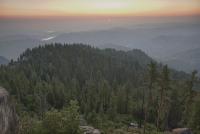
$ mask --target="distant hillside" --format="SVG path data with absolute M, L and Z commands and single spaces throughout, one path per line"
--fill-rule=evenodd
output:
M 48 93 L 52 92 L 55 96 L 48 96 L 48 104 L 53 107 L 59 108 L 63 106 L 65 101 L 62 95 L 60 96 L 60 93 L 64 92 L 68 94 L 67 92 L 73 90 L 83 90 L 77 94 L 73 91 L 76 95 L 80 97 L 82 91 L 86 88 L 92 84 L 97 88 L 104 85 L 100 85 L 97 83 L 103 83 L 107 82 L 105 86 L 113 87 L 119 87 L 128 83 L 135 86 L 139 86 L 143 80 L 144 74 L 148 64 L 153 60 L 143 52 L 141 50 L 135 49 L 126 52 L 122 51 L 117 51 L 113 49 L 103 49 L 103 50 L 84 45 L 79 44 L 73 45 L 74 44 L 66 45 L 57 44 L 53 45 L 42 46 L 37 48 L 31 49 L 33 50 L 28 49 L 20 56 L 18 61 L 10 64 L 4 68 L 0 68 L 0 85 L 1 85 L 8 89 L 11 93 L 15 94 L 19 88 L 21 91 L 20 99 L 23 104 L 27 109 L 30 106 L 26 104 L 30 102 L 30 95 L 32 99 L 38 99 L 33 95 L 37 87 L 40 93 L 41 86 L 50 86 L 44 88 Z M 37 103 L 35 101 L 31 103 L 35 103 L 31 110 L 38 110 Z M 68 99 L 72 99 L 70 95 Z M 11 79 L 6 81 L 6 78 Z M 78 99 L 84 99 L 83 97 Z M 55 94 L 59 94 L 58 96 Z
M 2 56 L 0 56 L 0 65 L 3 64 L 8 64 L 9 62 L 9 60 Z
M 193 49 L 181 52 L 176 54 L 169 58 L 167 59 L 169 60 L 163 61 L 168 64 L 172 67 L 178 70 L 182 70 L 187 72 L 191 72 L 191 70 L 198 70 L 196 71 L 200 72 L 200 48 L 196 48 L 198 49 Z
M 28 48 L 33 48 L 39 45 L 39 44 L 43 45 L 46 43 L 48 44 L 57 42 L 62 43 L 79 43 L 90 44 L 93 46 L 101 48 L 114 48 L 117 50 L 123 50 L 140 49 L 155 59 L 161 62 L 168 63 L 171 67 L 175 67 L 177 69 L 191 72 L 194 68 L 192 67 L 199 67 L 192 65 L 188 64 L 191 60 L 187 58 L 182 62 L 181 56 L 181 52 L 186 52 L 193 49 L 200 49 L 200 37 L 199 39 L 200 31 L 200 23 L 196 22 L 192 22 L 172 23 L 165 23 L 145 24 L 129 26 L 119 27 L 102 30 L 98 30 L 77 32 L 61 31 L 63 32 L 54 32 L 50 31 L 50 33 L 34 33 L 34 32 L 19 34 L 14 35 L 0 36 L 0 54 L 5 57 L 9 59 L 14 59 L 16 60 L 19 55 Z M 177 56 L 176 60 L 173 60 L 174 56 Z M 174 64 L 179 63 L 176 65 Z M 180 54 L 180 56 L 177 55 Z
M 184 61 L 181 58 L 182 52 L 188 52 L 192 53 L 191 49 L 200 49 L 199 45 L 200 41 L 199 34 L 200 29 L 199 23 L 190 24 L 187 23 L 179 25 L 175 24 L 149 25 L 143 25 L 135 27 L 123 28 L 116 28 L 105 30 L 85 32 L 73 33 L 64 33 L 59 35 L 55 38 L 48 42 L 68 42 L 72 43 L 77 42 L 81 42 L 94 45 L 100 48 L 114 48 L 118 50 L 123 50 L 127 51 L 136 48 L 142 50 L 155 59 L 161 62 L 169 64 L 169 66 L 179 70 L 190 72 L 194 69 L 198 70 L 198 66 L 194 65 L 187 64 L 194 60 L 193 57 L 189 58 L 185 58 Z M 174 55 L 177 56 L 176 61 L 171 61 L 174 57 Z
M 117 50 L 127 51 L 131 50 L 131 48 L 121 45 L 111 44 L 113 43 L 109 43 L 102 45 L 98 46 L 98 48 L 105 49 L 105 48 L 109 48 Z

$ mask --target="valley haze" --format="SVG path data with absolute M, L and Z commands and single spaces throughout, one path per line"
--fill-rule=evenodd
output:
M 21 17 L 17 18 L 1 18 L 0 23 L 1 32 L 0 35 L 0 56 L 3 56 L 8 59 L 12 59 L 16 60 L 20 54 L 28 48 L 31 48 L 48 43 L 53 43 L 57 42 L 64 43 L 83 43 L 92 45 L 101 48 L 114 48 L 120 50 L 128 50 L 136 48 L 142 50 L 150 56 L 163 63 L 169 64 L 169 66 L 178 70 L 189 72 L 195 69 L 200 70 L 200 20 L 200 16 L 184 16 L 160 17 L 156 16 L 152 17 L 148 16 L 144 17 L 108 17 L 53 17 L 25 18 Z

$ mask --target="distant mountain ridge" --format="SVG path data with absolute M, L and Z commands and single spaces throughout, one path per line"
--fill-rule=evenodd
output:
M 198 70 L 196 71 L 200 72 L 200 48 L 196 48 L 198 49 L 193 49 L 181 52 L 174 55 L 172 57 L 165 61 L 164 62 L 170 65 L 170 66 L 179 70 L 182 70 L 187 72 L 191 72 L 191 70 Z
M 5 57 L 9 59 L 16 59 L 24 51 L 28 48 L 33 48 L 40 45 L 49 44 L 57 42 L 62 43 L 79 43 L 90 44 L 93 46 L 100 48 L 113 48 L 117 50 L 121 50 L 126 51 L 133 49 L 140 49 L 158 61 L 169 64 L 169 66 L 179 70 L 190 72 L 195 69 L 200 72 L 198 62 L 200 61 L 194 59 L 188 58 L 182 58 L 182 53 L 186 53 L 183 55 L 188 55 L 187 52 L 192 54 L 192 49 L 200 49 L 200 37 L 199 39 L 200 31 L 200 23 L 186 23 L 180 24 L 174 23 L 158 24 L 154 24 L 133 26 L 123 28 L 113 28 L 105 30 L 88 31 L 78 32 L 60 32 L 50 34 L 42 35 L 35 35 L 35 33 L 32 35 L 23 35 L 9 36 L 0 38 L 0 54 Z M 198 54 L 194 54 L 198 60 L 199 57 Z
M 102 45 L 98 46 L 98 48 L 102 49 L 109 48 L 117 50 L 126 51 L 130 51 L 131 49 L 131 48 L 121 45 L 111 44 L 113 43 L 109 43 Z

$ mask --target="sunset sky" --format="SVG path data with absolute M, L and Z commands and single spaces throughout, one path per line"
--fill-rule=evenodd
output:
M 0 10 L 1 8 L 0 16 L 72 16 L 81 15 L 79 16 L 88 15 L 116 15 L 123 16 L 128 15 L 133 16 L 164 15 L 200 15 L 200 0 L 0 0 Z

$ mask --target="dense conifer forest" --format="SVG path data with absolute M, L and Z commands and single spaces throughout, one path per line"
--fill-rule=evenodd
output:
M 126 133 L 126 129 L 129 123 L 133 122 L 138 124 L 140 133 L 161 133 L 165 131 L 169 131 L 174 128 L 183 127 L 191 128 L 194 134 L 200 133 L 200 105 L 199 80 L 196 70 L 189 74 L 179 72 L 169 68 L 165 65 L 158 63 L 140 50 L 136 49 L 129 51 L 117 51 L 113 49 L 100 49 L 92 47 L 88 45 L 78 44 L 50 44 L 27 50 L 21 54 L 17 61 L 12 61 L 7 65 L 1 65 L 0 70 L 0 85 L 8 90 L 15 104 L 17 112 L 19 116 L 19 134 L 76 134 L 81 133 L 79 126 L 86 123 L 100 129 L 102 133 L 109 134 L 117 134 L 116 130 Z

